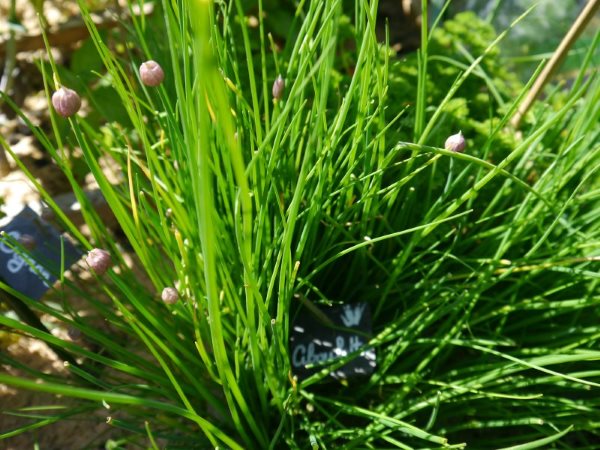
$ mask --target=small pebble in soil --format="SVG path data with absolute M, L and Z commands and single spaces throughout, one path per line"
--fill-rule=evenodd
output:
M 106 250 L 95 248 L 89 252 L 86 258 L 86 262 L 91 269 L 99 276 L 103 275 L 111 266 L 111 260 L 110 253 Z
M 458 132 L 460 133 L 452 135 L 446 139 L 444 147 L 448 150 L 455 152 L 462 153 L 466 146 L 466 141 L 464 137 L 460 131 Z
M 179 293 L 178 293 L 177 289 L 176 289 L 172 287 L 165 287 L 162 292 L 161 297 L 163 301 L 167 304 L 172 304 L 176 303 L 179 297 Z
M 150 60 L 141 64 L 139 70 L 140 78 L 143 84 L 151 87 L 155 87 L 160 85 L 164 79 L 164 72 L 161 66 L 155 61 Z
M 72 116 L 78 112 L 81 107 L 81 98 L 75 91 L 65 87 L 62 87 L 52 94 L 52 104 L 57 113 L 63 117 L 67 118 Z

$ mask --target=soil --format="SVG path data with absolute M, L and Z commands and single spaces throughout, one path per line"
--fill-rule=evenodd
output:
M 105 443 L 119 434 L 117 430 L 106 423 L 108 411 L 100 409 L 95 412 L 76 415 L 70 420 L 63 420 L 0 441 L 0 450 L 23 450 L 37 446 L 44 450 L 105 448 Z M 20 161 L 49 194 L 58 199 L 62 198 L 67 209 L 71 190 L 67 179 L 43 149 L 25 124 L 5 102 L 0 107 L 0 132 Z M 48 103 L 44 91 L 43 80 L 35 64 L 36 60 L 46 54 L 44 49 L 34 49 L 17 53 L 9 96 L 34 124 L 49 131 Z M 71 376 L 63 361 L 45 343 L 29 337 L 10 334 L 0 330 L 0 353 L 17 360 L 24 365 L 50 375 L 67 378 Z M 59 406 L 69 408 L 75 405 L 76 401 L 48 394 L 19 390 L 0 384 L 0 433 L 5 433 L 37 421 L 14 414 L 25 408 Z M 40 214 L 44 211 L 39 193 L 27 176 L 8 154 L 9 173 L 0 173 L 0 216 L 14 216 L 27 204 Z M 77 3 L 58 0 L 45 0 L 43 4 L 44 16 L 48 23 L 50 32 L 60 34 L 62 27 L 77 19 L 78 11 Z M 17 19 L 24 28 L 17 36 L 17 40 L 30 36 L 40 36 L 40 26 L 31 0 L 16 0 Z M 0 20 L 0 88 L 5 90 L 7 77 L 3 75 L 6 59 L 6 43 L 8 39 L 8 21 Z M 41 316 L 40 320 L 56 335 L 64 339 L 80 339 L 50 316 Z M 69 57 L 69 53 L 78 45 L 76 41 L 59 48 L 53 48 L 53 55 L 59 64 Z M 2 364 L 0 370 L 14 376 L 28 376 L 27 372 Z M 0 6 L 0 18 L 9 18 L 10 1 L 1 1 Z M 84 189 L 94 192 L 94 180 L 88 177 L 80 181 Z M 88 314 L 80 299 L 68 299 L 83 314 Z M 29 414 L 48 414 L 44 411 L 29 410 Z M 0 313 L 6 314 L 5 306 L 0 305 Z M 108 3 L 96 1 L 97 6 Z

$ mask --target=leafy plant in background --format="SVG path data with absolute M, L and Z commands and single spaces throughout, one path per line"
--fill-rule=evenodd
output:
M 129 126 L 112 122 L 99 129 L 79 114 L 68 119 L 75 140 L 64 142 L 59 132 L 62 119 L 52 115 L 55 143 L 29 123 L 38 138 L 71 180 L 92 235 L 89 240 L 65 219 L 63 224 L 87 250 L 97 247 L 109 251 L 114 267 L 102 276 L 68 280 L 53 292 L 54 301 L 35 303 L 3 284 L 4 289 L 34 309 L 80 331 L 88 345 L 55 337 L 3 315 L 1 325 L 66 349 L 83 362 L 67 365 L 73 376 L 66 379 L 29 370 L 24 378 L 0 374 L 3 384 L 81 399 L 81 408 L 48 413 L 29 426 L 3 432 L 5 437 L 110 406 L 110 424 L 132 434 L 114 445 L 138 444 L 174 448 L 464 448 L 593 448 L 598 438 L 598 331 L 599 187 L 600 79 L 588 71 L 591 55 L 561 108 L 536 112 L 520 137 L 504 129 L 529 85 L 518 91 L 493 49 L 502 38 L 467 14 L 433 31 L 417 62 L 396 62 L 375 36 L 376 2 L 358 1 L 350 24 L 339 1 L 300 4 L 292 19 L 293 34 L 280 53 L 271 51 L 258 5 L 258 42 L 251 38 L 242 2 L 216 3 L 190 0 L 176 3 L 164 1 L 156 15 L 163 23 L 133 17 L 130 55 L 116 54 L 95 28 L 84 3 L 79 2 L 110 84 L 126 112 Z M 356 355 L 345 357 L 305 380 L 292 378 L 287 347 L 291 322 L 303 299 L 315 305 L 365 301 L 372 307 L 378 368 L 371 378 L 343 384 L 327 382 L 329 372 Z M 78 145 L 124 233 L 125 243 L 108 232 L 75 181 L 62 149 Z M 159 87 L 147 87 L 140 84 L 136 68 L 149 58 L 160 62 L 167 76 Z M 83 298 L 104 321 L 101 327 L 63 301 L 66 291 Z M 460 126 L 469 144 L 464 154 L 439 148 Z M 49 94 L 66 81 L 51 61 L 43 66 Z M 99 164 L 109 158 L 123 170 L 122 184 L 112 184 Z M 125 248 L 131 247 L 147 281 L 126 265 Z M 286 85 L 281 98 L 272 99 L 272 85 L 280 73 Z M 159 295 L 166 288 L 177 288 L 179 300 L 164 302 Z M 453 44 L 453 54 L 445 50 L 455 34 L 467 39 Z M 356 54 L 348 77 L 346 51 Z M 3 363 L 20 367 L 17 362 L 4 357 Z M 63 218 L 49 196 L 44 197 Z
M 436 135 L 442 139 L 459 129 L 471 137 L 472 144 L 476 147 L 484 144 L 491 130 L 495 128 L 508 109 L 507 99 L 513 98 L 522 87 L 495 45 L 478 66 L 473 75 L 466 80 L 452 99 L 445 106 L 439 121 L 435 126 Z M 430 36 L 428 68 L 426 86 L 428 104 L 435 105 L 439 104 L 445 96 L 449 87 L 470 64 L 490 46 L 497 36 L 490 24 L 484 21 L 471 12 L 460 13 L 433 30 Z M 418 81 L 417 54 L 410 54 L 392 63 L 390 69 L 390 93 L 391 105 L 408 106 L 415 100 L 413 93 Z M 404 127 L 397 131 L 399 140 L 411 139 L 410 129 L 414 120 L 414 108 L 411 108 L 403 121 Z M 514 146 L 516 142 L 511 131 L 502 129 L 499 134 L 497 143 L 504 151 Z

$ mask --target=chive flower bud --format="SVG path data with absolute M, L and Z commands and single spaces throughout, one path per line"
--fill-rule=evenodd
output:
M 53 93 L 51 100 L 54 108 L 59 115 L 66 118 L 70 117 L 77 113 L 81 106 L 81 98 L 75 91 L 64 87 L 62 87 Z
M 36 246 L 36 241 L 34 237 L 28 234 L 24 234 L 19 237 L 19 241 L 22 246 L 27 250 L 33 250 Z
M 172 304 L 176 303 L 179 297 L 179 293 L 178 293 L 177 289 L 176 289 L 172 287 L 165 287 L 162 292 L 161 297 L 163 301 L 167 304 Z
M 283 96 L 285 88 L 285 82 L 281 75 L 279 75 L 273 84 L 272 91 L 273 98 L 276 100 L 280 100 Z
M 67 331 L 68 337 L 73 341 L 78 341 L 82 339 L 82 335 L 83 335 L 80 329 L 73 327 L 69 327 Z
M 160 85 L 164 79 L 164 72 L 161 66 L 157 62 L 150 60 L 141 64 L 139 70 L 140 78 L 143 84 L 151 87 L 155 87 Z
M 86 258 L 86 262 L 91 269 L 99 276 L 103 275 L 111 266 L 111 260 L 110 253 L 106 250 L 95 248 L 89 252 Z
M 460 131 L 458 132 L 460 133 L 452 135 L 446 139 L 445 144 L 445 149 L 455 152 L 462 153 L 466 146 L 466 141 L 464 137 Z

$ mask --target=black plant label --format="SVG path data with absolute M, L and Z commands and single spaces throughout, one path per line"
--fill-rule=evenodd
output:
M 59 277 L 61 268 L 67 269 L 82 256 L 82 252 L 67 239 L 61 235 L 59 231 L 44 221 L 30 207 L 25 207 L 19 214 L 10 219 L 8 223 L 0 227 L 0 231 L 4 232 L 0 239 L 0 278 L 7 284 L 17 291 L 30 298 L 36 300 L 40 299 Z M 15 241 L 22 242 L 21 246 L 15 244 Z
M 301 380 L 324 369 L 330 370 L 330 376 L 339 380 L 368 376 L 373 372 L 376 366 L 376 356 L 375 349 L 366 345 L 371 337 L 372 330 L 370 309 L 368 303 L 355 303 L 315 310 L 316 306 L 301 309 L 293 321 L 290 339 L 290 352 L 292 372 Z M 348 360 L 339 368 L 340 358 Z

